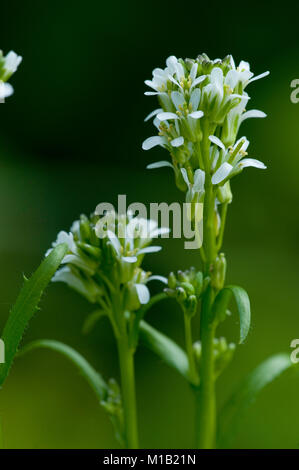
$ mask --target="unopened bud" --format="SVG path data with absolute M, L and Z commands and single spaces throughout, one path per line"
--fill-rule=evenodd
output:
M 224 253 L 220 253 L 215 262 L 213 268 L 211 280 L 211 285 L 215 288 L 219 290 L 223 288 L 225 280 L 226 272 L 226 261 Z

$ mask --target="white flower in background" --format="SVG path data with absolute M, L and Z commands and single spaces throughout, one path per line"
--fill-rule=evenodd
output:
M 11 51 L 5 56 L 4 57 L 2 51 L 0 51 L 0 80 L 6 82 L 17 69 L 22 60 L 22 57 L 17 55 L 14 51 Z
M 150 295 L 146 285 L 148 281 L 153 280 L 166 281 L 162 276 L 151 276 L 151 273 L 146 272 L 140 267 L 145 254 L 161 251 L 161 246 L 150 246 L 152 239 L 170 231 L 165 228 L 159 228 L 155 221 L 139 217 L 134 217 L 130 212 L 126 215 L 118 215 L 111 210 L 101 217 L 96 213 L 89 218 L 83 215 L 80 219 L 74 222 L 69 233 L 63 231 L 59 233 L 56 241 L 52 244 L 53 248 L 47 251 L 46 257 L 57 244 L 66 243 L 68 247 L 68 251 L 62 261 L 63 267 L 54 275 L 53 282 L 64 282 L 92 302 L 102 304 L 102 297 L 111 295 L 111 291 L 117 286 L 123 286 L 126 293 L 124 297 L 125 309 L 137 309 L 142 304 L 148 302 Z
M 0 81 L 0 100 L 3 100 L 8 97 L 12 95 L 13 93 L 13 87 L 9 84 L 2 81 Z

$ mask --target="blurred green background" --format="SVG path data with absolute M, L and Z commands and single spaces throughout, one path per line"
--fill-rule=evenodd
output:
M 16 92 L 0 110 L 0 141 L 1 269 L 0 329 L 22 284 L 22 274 L 30 275 L 60 229 L 68 229 L 72 221 L 82 212 L 90 212 L 102 201 L 116 202 L 118 194 L 127 194 L 128 202 L 170 202 L 182 197 L 175 188 L 171 172 L 167 168 L 153 173 L 144 171 L 147 163 L 168 157 L 161 148 L 144 153 L 140 144 L 154 129 L 142 119 L 155 107 L 155 98 L 144 97 L 144 79 L 150 78 L 152 69 L 163 64 L 170 54 L 192 57 L 203 51 L 213 58 L 232 53 L 237 61 L 248 59 L 255 73 L 271 70 L 271 76 L 250 86 L 251 108 L 263 109 L 268 115 L 267 120 L 248 120 L 242 129 L 251 141 L 251 155 L 268 164 L 268 171 L 247 170 L 233 182 L 234 201 L 230 209 L 224 248 L 229 262 L 228 280 L 245 287 L 251 298 L 253 319 L 251 332 L 245 345 L 239 347 L 234 361 L 218 382 L 219 406 L 246 373 L 271 354 L 290 350 L 291 339 L 299 337 L 298 292 L 299 264 L 299 183 L 298 126 L 299 106 L 290 102 L 290 81 L 299 77 L 299 40 L 295 1 L 278 10 L 268 3 L 250 2 L 245 6 L 239 2 L 159 2 L 117 1 L 112 2 L 57 0 L 25 0 L 17 5 L 13 2 L 1 3 L 0 45 L 4 52 L 13 49 L 25 58 L 12 81 Z M 3 422 L 5 446 L 11 448 L 117 448 L 109 420 L 88 387 L 72 366 L 52 352 L 40 351 L 17 360 L 0 396 L 0 414 Z M 187 384 L 149 352 L 140 347 L 136 359 L 136 369 L 141 446 L 149 448 L 183 448 L 192 446 L 193 426 L 193 400 Z M 118 376 L 116 350 L 110 326 L 104 319 L 87 338 L 81 334 L 82 322 L 93 307 L 63 285 L 50 285 L 43 298 L 41 311 L 33 318 L 23 343 L 36 338 L 51 338 L 63 341 L 82 352 L 106 377 Z M 285 376 L 265 390 L 244 422 L 234 446 L 241 448 L 299 448 L 299 376 Z M 197 264 L 196 253 L 183 250 L 183 240 L 162 240 L 163 253 L 146 257 L 146 268 L 160 274 Z M 182 316 L 170 301 L 154 308 L 146 319 L 183 344 Z M 238 322 L 235 314 L 220 331 L 233 341 L 237 340 Z

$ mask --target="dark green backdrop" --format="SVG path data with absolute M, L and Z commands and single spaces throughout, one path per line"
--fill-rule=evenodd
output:
M 117 194 L 127 194 L 129 202 L 176 201 L 180 196 L 175 188 L 171 172 L 166 169 L 151 173 L 144 170 L 147 163 L 167 157 L 162 148 L 146 153 L 141 150 L 141 142 L 152 133 L 151 125 L 142 123 L 144 116 L 155 107 L 155 98 L 144 97 L 144 79 L 150 78 L 152 69 L 163 64 L 167 55 L 194 56 L 204 51 L 213 58 L 232 53 L 236 60 L 249 60 L 255 73 L 271 70 L 271 76 L 250 86 L 251 107 L 265 110 L 268 119 L 245 122 L 243 130 L 251 141 L 252 156 L 262 160 L 269 166 L 266 172 L 249 169 L 233 182 L 234 201 L 230 209 L 225 245 L 229 266 L 228 279 L 245 287 L 251 296 L 253 318 L 252 329 L 246 344 L 240 347 L 231 366 L 218 383 L 220 405 L 243 375 L 272 353 L 290 350 L 291 339 L 299 337 L 298 299 L 299 255 L 298 241 L 299 221 L 298 105 L 290 103 L 290 81 L 299 77 L 297 18 L 293 3 L 278 11 L 270 3 L 212 2 L 162 2 L 116 1 L 112 2 L 61 0 L 43 1 L 25 0 L 18 5 L 14 2 L 1 2 L 0 47 L 6 52 L 12 48 L 25 59 L 12 81 L 16 92 L 0 110 L 0 203 L 1 207 L 0 328 L 3 324 L 22 283 L 22 274 L 31 274 L 60 229 L 66 229 L 81 212 L 91 212 L 100 201 L 116 201 Z M 4 427 L 5 445 L 10 448 L 116 447 L 110 423 L 87 386 L 70 365 L 53 353 L 42 351 L 18 360 L 0 396 L 0 412 Z M 189 447 L 193 441 L 192 395 L 186 383 L 147 351 L 139 349 L 136 368 L 141 442 L 142 447 Z M 107 377 L 118 375 L 115 346 L 109 325 L 103 320 L 88 338 L 81 336 L 82 321 L 92 308 L 85 301 L 62 285 L 51 285 L 43 299 L 42 309 L 33 320 L 23 342 L 36 338 L 56 338 L 78 349 Z M 270 386 L 261 396 L 244 423 L 235 443 L 236 447 L 299 447 L 299 406 L 298 397 L 299 377 L 289 376 Z M 145 267 L 165 276 L 172 269 L 184 268 L 197 262 L 193 252 L 184 252 L 182 240 L 163 240 L 163 254 L 148 256 Z M 170 302 L 169 309 L 157 308 L 148 315 L 149 321 L 182 343 L 182 317 Z M 222 331 L 232 340 L 237 340 L 237 317 L 233 316 Z

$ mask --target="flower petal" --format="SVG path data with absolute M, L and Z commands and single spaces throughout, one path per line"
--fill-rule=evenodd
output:
M 237 166 L 238 168 L 253 167 L 261 169 L 265 169 L 267 168 L 265 164 L 262 162 L 256 159 L 249 158 L 245 158 L 239 162 Z
M 144 122 L 148 121 L 150 119 L 155 116 L 160 112 L 163 111 L 162 108 L 158 108 L 156 109 L 149 114 L 148 114 L 144 120 Z
M 194 111 L 196 111 L 198 108 L 200 101 L 201 94 L 201 90 L 198 88 L 197 88 L 193 90 L 191 94 L 189 104 L 191 104 L 192 108 L 190 108 Z
M 259 75 L 255 76 L 248 81 L 248 84 L 252 82 L 260 79 L 265 77 L 269 75 L 271 73 L 268 71 L 265 72 Z
M 133 256 L 129 257 L 131 256 L 126 256 L 124 257 L 123 255 L 122 260 L 129 263 L 133 263 L 137 262 L 137 257 Z
M 168 283 L 168 279 L 166 277 L 158 275 L 154 275 L 150 276 L 147 280 L 147 282 L 154 280 L 157 280 L 165 284 L 166 286 Z
M 8 83 L 0 82 L 0 98 L 1 100 L 6 98 L 12 95 L 14 91 L 13 87 Z
M 212 184 L 214 184 L 215 185 L 220 183 L 221 182 L 229 175 L 233 168 L 233 166 L 226 162 L 224 162 L 218 169 L 212 177 Z
M 161 251 L 162 247 L 158 246 L 149 246 L 144 248 L 143 248 L 138 251 L 136 255 L 137 256 L 141 255 L 142 254 L 153 253 Z
M 121 245 L 118 238 L 117 237 L 115 233 L 110 230 L 108 230 L 107 233 L 107 235 L 116 252 L 119 254 L 121 253 Z
M 206 79 L 206 75 L 202 75 L 202 76 L 197 77 L 193 82 L 190 88 L 190 92 L 192 89 L 192 88 L 196 86 L 202 82 Z
M 255 109 L 247 111 L 245 113 L 241 115 L 241 117 L 240 121 L 242 122 L 247 119 L 250 118 L 264 118 L 268 116 L 263 112 L 259 110 L 253 110 Z
M 203 170 L 199 169 L 197 169 L 194 174 L 194 184 L 193 186 L 194 190 L 199 191 L 203 191 L 204 189 L 205 177 L 205 173 Z
M 210 137 L 209 135 L 209 140 L 214 144 L 221 148 L 221 149 L 225 150 L 225 147 L 221 140 L 217 137 L 213 135 L 211 135 Z
M 173 91 L 171 94 L 171 99 L 177 110 L 179 107 L 184 105 L 185 103 L 185 99 L 183 94 L 177 91 Z
M 187 186 L 189 187 L 190 184 L 186 169 L 185 168 L 181 168 L 181 172 L 184 180 Z
M 182 136 L 174 139 L 170 142 L 173 147 L 179 147 L 184 144 L 184 139 Z
M 163 146 L 165 143 L 165 138 L 162 136 L 153 136 L 148 138 L 143 142 L 142 147 L 143 150 L 148 150 L 156 146 L 161 145 Z
M 161 121 L 169 120 L 170 119 L 178 119 L 178 118 L 177 114 L 170 112 L 162 112 L 157 115 L 157 118 Z
M 190 77 L 192 81 L 193 82 L 196 76 L 198 67 L 198 63 L 196 62 L 195 62 L 192 67 L 190 73 Z
M 146 169 L 155 169 L 165 167 L 171 167 L 172 169 L 174 168 L 172 164 L 170 162 L 166 161 L 160 161 L 158 162 L 157 162 L 150 164 L 146 166 Z
M 143 284 L 135 284 L 135 286 L 139 300 L 141 304 L 145 304 L 149 302 L 150 298 L 150 294 L 148 288 Z
M 190 113 L 188 116 L 194 119 L 198 119 L 204 116 L 204 115 L 203 111 L 197 111 Z

